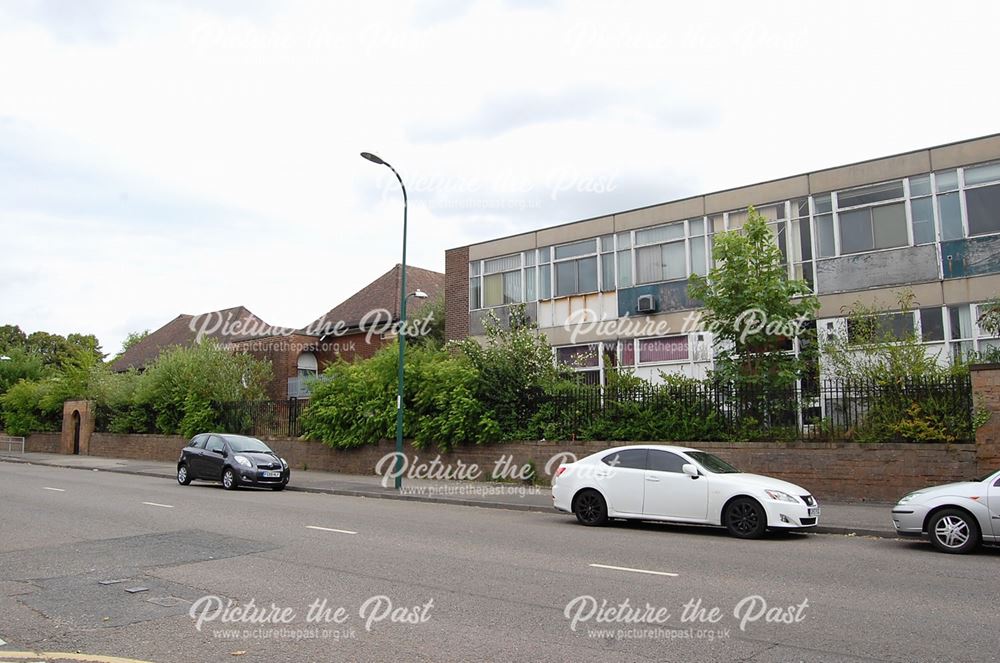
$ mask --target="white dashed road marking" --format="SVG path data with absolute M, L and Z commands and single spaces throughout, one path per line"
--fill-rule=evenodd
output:
M 50 487 L 43 487 L 44 491 L 45 490 L 60 492 L 65 492 L 65 489 Z
M 321 527 L 317 526 L 307 525 L 306 528 L 315 530 L 347 534 L 353 535 L 358 533 L 355 531 L 345 530 Z
M 166 508 L 175 508 L 171 505 L 168 505 L 164 504 L 149 502 L 142 502 L 142 504 L 152 506 Z
M 680 574 L 674 573 L 624 567 L 596 564 L 589 564 L 590 567 L 622 571 L 638 573 L 671 577 L 678 577 Z

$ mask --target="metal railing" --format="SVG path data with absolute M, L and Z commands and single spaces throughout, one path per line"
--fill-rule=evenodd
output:
M 690 440 L 852 440 L 866 442 L 970 442 L 974 440 L 972 389 L 969 377 L 934 379 L 912 379 L 896 382 L 852 381 L 829 379 L 780 387 L 763 384 L 745 385 L 706 382 L 618 387 L 581 386 L 546 397 L 547 404 L 542 411 L 551 434 L 571 439 Z
M 16 436 L 0 436 L 0 445 L 2 445 L 3 450 L 11 454 L 16 448 L 22 455 L 25 451 L 25 438 Z

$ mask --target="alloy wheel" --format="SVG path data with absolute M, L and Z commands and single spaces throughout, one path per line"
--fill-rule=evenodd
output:
M 967 522 L 963 519 L 954 515 L 948 515 L 938 520 L 935 527 L 934 534 L 938 541 L 945 547 L 952 549 L 960 548 L 968 543 L 971 533 Z

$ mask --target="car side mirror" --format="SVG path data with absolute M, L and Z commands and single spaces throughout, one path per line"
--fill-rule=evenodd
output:
M 689 463 L 682 466 L 682 471 L 689 476 L 693 478 L 697 478 L 700 476 L 698 471 L 695 465 Z
M 225 450 L 223 449 L 213 449 L 213 452 L 216 453 L 221 456 L 225 457 L 226 455 Z

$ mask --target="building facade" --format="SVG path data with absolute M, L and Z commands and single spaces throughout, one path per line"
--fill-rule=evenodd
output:
M 741 228 L 752 205 L 769 220 L 790 277 L 807 280 L 822 303 L 816 322 L 820 343 L 829 334 L 846 333 L 845 313 L 855 302 L 891 308 L 905 288 L 913 293 L 913 310 L 889 319 L 897 332 L 913 331 L 942 362 L 962 352 L 982 351 L 1000 344 L 977 325 L 979 306 L 1000 294 L 1000 138 L 998 134 L 568 223 L 446 251 L 446 334 L 450 339 L 481 336 L 488 316 L 504 320 L 513 305 L 523 305 L 555 348 L 556 360 L 576 367 L 592 382 L 603 382 L 610 367 L 623 367 L 656 382 L 662 372 L 704 377 L 713 364 L 712 336 L 693 325 L 699 305 L 686 294 L 690 274 L 707 274 L 713 263 L 712 246 L 717 234 Z

